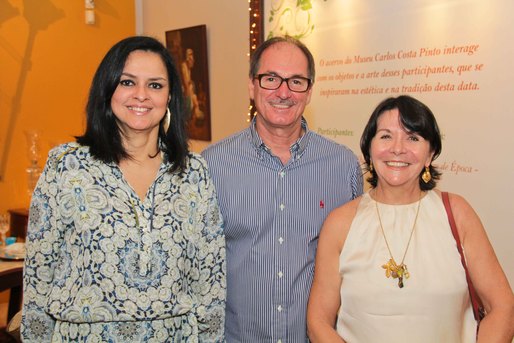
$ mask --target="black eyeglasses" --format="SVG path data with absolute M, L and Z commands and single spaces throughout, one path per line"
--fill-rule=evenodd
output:
M 264 89 L 271 90 L 275 90 L 279 88 L 282 84 L 285 81 L 289 89 L 294 92 L 302 93 L 308 91 L 311 85 L 311 80 L 307 78 L 298 76 L 287 78 L 283 78 L 277 75 L 271 74 L 259 74 L 253 78 L 259 80 L 259 86 Z

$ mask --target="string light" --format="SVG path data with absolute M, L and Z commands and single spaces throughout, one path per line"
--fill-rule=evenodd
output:
M 262 18 L 261 14 L 263 9 L 263 4 L 261 0 L 248 0 L 249 3 L 250 21 L 249 31 L 250 35 L 249 37 L 250 41 L 250 51 L 249 55 L 251 55 L 256 48 L 262 41 L 263 37 L 262 36 Z
M 256 49 L 263 41 L 264 36 L 263 29 L 262 15 L 263 9 L 263 0 L 248 0 L 249 6 L 249 16 L 250 20 L 249 27 L 249 50 L 248 57 L 250 57 Z M 250 122 L 255 115 L 255 108 L 252 102 L 249 106 L 247 117 L 247 121 Z

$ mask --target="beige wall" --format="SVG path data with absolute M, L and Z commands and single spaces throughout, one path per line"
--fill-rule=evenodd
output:
M 173 0 L 136 0 L 137 7 L 141 9 L 137 14 L 137 24 L 138 32 L 154 35 L 164 40 L 165 36 L 165 31 L 175 29 L 203 24 L 207 24 L 207 29 L 209 57 L 212 127 L 213 142 L 219 140 L 247 126 L 246 122 L 248 106 L 247 82 L 248 60 L 248 28 L 249 18 L 247 1 L 222 0 L 216 1 L 194 0 L 183 1 Z M 488 230 L 494 246 L 512 285 L 514 285 L 513 259 L 511 258 L 512 240 L 507 238 L 512 236 L 508 227 L 500 226 L 489 226 Z M 198 151 L 206 146 L 207 142 L 193 142 L 192 149 Z M 487 219 L 487 209 L 479 211 L 483 218 Z M 460 186 L 453 181 L 449 190 Z M 465 197 L 472 198 L 464 192 Z M 367 104 L 364 108 L 370 108 Z
M 27 178 L 25 170 L 29 164 L 25 131 L 36 130 L 40 132 L 41 154 L 39 165 L 43 166 L 50 147 L 56 144 L 73 140 L 73 136 L 82 133 L 84 122 L 84 109 L 90 82 L 98 63 L 110 46 L 123 37 L 135 34 L 135 13 L 133 1 L 123 1 L 123 7 L 111 1 L 96 1 L 96 25 L 85 25 L 84 1 L 56 0 L 0 0 L 0 164 L 4 159 L 6 163 L 0 184 L 0 213 L 12 208 L 28 207 L 29 197 L 27 190 Z
M 221 0 L 216 1 L 194 0 L 183 1 L 171 0 L 154 0 L 150 1 L 136 1 L 136 6 L 141 9 L 137 19 L 138 32 L 156 37 L 165 42 L 165 31 L 206 24 L 207 30 L 207 40 L 209 77 L 210 83 L 212 141 L 217 141 L 247 126 L 247 116 L 249 101 L 247 85 L 248 78 L 249 14 L 247 1 Z M 195 151 L 200 151 L 207 146 L 210 142 L 198 141 L 192 141 L 191 148 Z

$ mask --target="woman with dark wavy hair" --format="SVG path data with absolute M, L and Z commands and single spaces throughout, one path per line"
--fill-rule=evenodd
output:
M 402 342 L 430 343 L 435 342 L 494 342 L 510 343 L 514 334 L 514 296 L 478 216 L 466 200 L 455 194 L 442 193 L 434 188 L 441 173 L 431 164 L 441 151 L 441 138 L 435 117 L 428 107 L 412 97 L 403 95 L 395 98 L 389 98 L 380 103 L 371 116 L 361 138 L 361 148 L 369 173 L 370 191 L 332 212 L 324 223 L 320 236 L 316 259 L 315 273 L 308 306 L 308 331 L 311 342 L 379 342 L 383 343 Z M 442 198 L 448 199 L 456 224 L 471 279 L 484 306 L 487 314 L 481 322 L 477 337 L 477 324 L 466 279 L 466 274 Z
M 102 60 L 93 78 L 87 106 L 87 125 L 85 133 L 73 143 L 64 144 L 50 151 L 45 168 L 32 197 L 29 219 L 24 280 L 24 299 L 21 336 L 25 342 L 75 341 L 80 342 L 221 342 L 224 338 L 225 269 L 225 245 L 222 223 L 214 188 L 202 156 L 189 152 L 186 130 L 187 119 L 178 72 L 172 58 L 162 43 L 152 37 L 136 36 L 124 39 L 113 46 Z

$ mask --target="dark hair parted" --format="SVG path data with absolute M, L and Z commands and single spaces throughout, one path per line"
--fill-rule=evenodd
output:
M 315 77 L 315 64 L 313 56 L 309 49 L 299 40 L 290 36 L 278 36 L 269 39 L 263 42 L 253 53 L 251 57 L 250 64 L 249 78 L 253 78 L 256 77 L 260 66 L 261 57 L 264 51 L 270 47 L 276 44 L 283 43 L 288 43 L 293 45 L 299 48 L 303 53 L 307 59 L 308 65 L 308 77 L 311 81 L 311 83 L 314 83 Z
M 167 71 L 169 86 L 169 101 L 168 105 L 171 115 L 169 127 L 167 132 L 164 127 L 165 118 L 159 123 L 158 143 L 158 149 L 164 153 L 166 159 L 173 164 L 169 172 L 183 171 L 186 165 L 189 151 L 186 125 L 188 118 L 188 113 L 185 109 L 180 77 L 174 62 L 166 47 L 155 38 L 144 36 L 132 36 L 124 39 L 115 44 L 106 54 L 95 73 L 90 89 L 86 107 L 87 121 L 85 133 L 81 136 L 76 137 L 77 142 L 90 148 L 90 153 L 96 158 L 106 163 L 114 162 L 118 163 L 123 159 L 131 157 L 122 145 L 122 135 L 111 107 L 111 99 L 120 81 L 125 64 L 130 53 L 138 50 L 152 52 L 159 55 L 164 64 Z
M 378 178 L 375 170 L 370 170 L 370 150 L 371 142 L 376 134 L 378 120 L 383 113 L 390 110 L 398 109 L 400 122 L 404 129 L 408 132 L 416 133 L 429 142 L 431 151 L 433 154 L 433 161 L 440 155 L 442 148 L 441 138 L 439 128 L 435 118 L 431 110 L 425 104 L 414 98 L 406 95 L 402 95 L 395 98 L 391 97 L 384 100 L 378 105 L 371 115 L 361 137 L 360 145 L 366 164 L 367 169 L 372 174 L 367 180 L 374 189 L 377 185 Z M 439 180 L 441 174 L 431 163 L 429 167 L 432 178 L 427 184 L 420 178 L 425 170 L 421 170 L 419 176 L 419 182 L 421 190 L 428 190 L 433 189 L 436 185 L 436 181 Z

